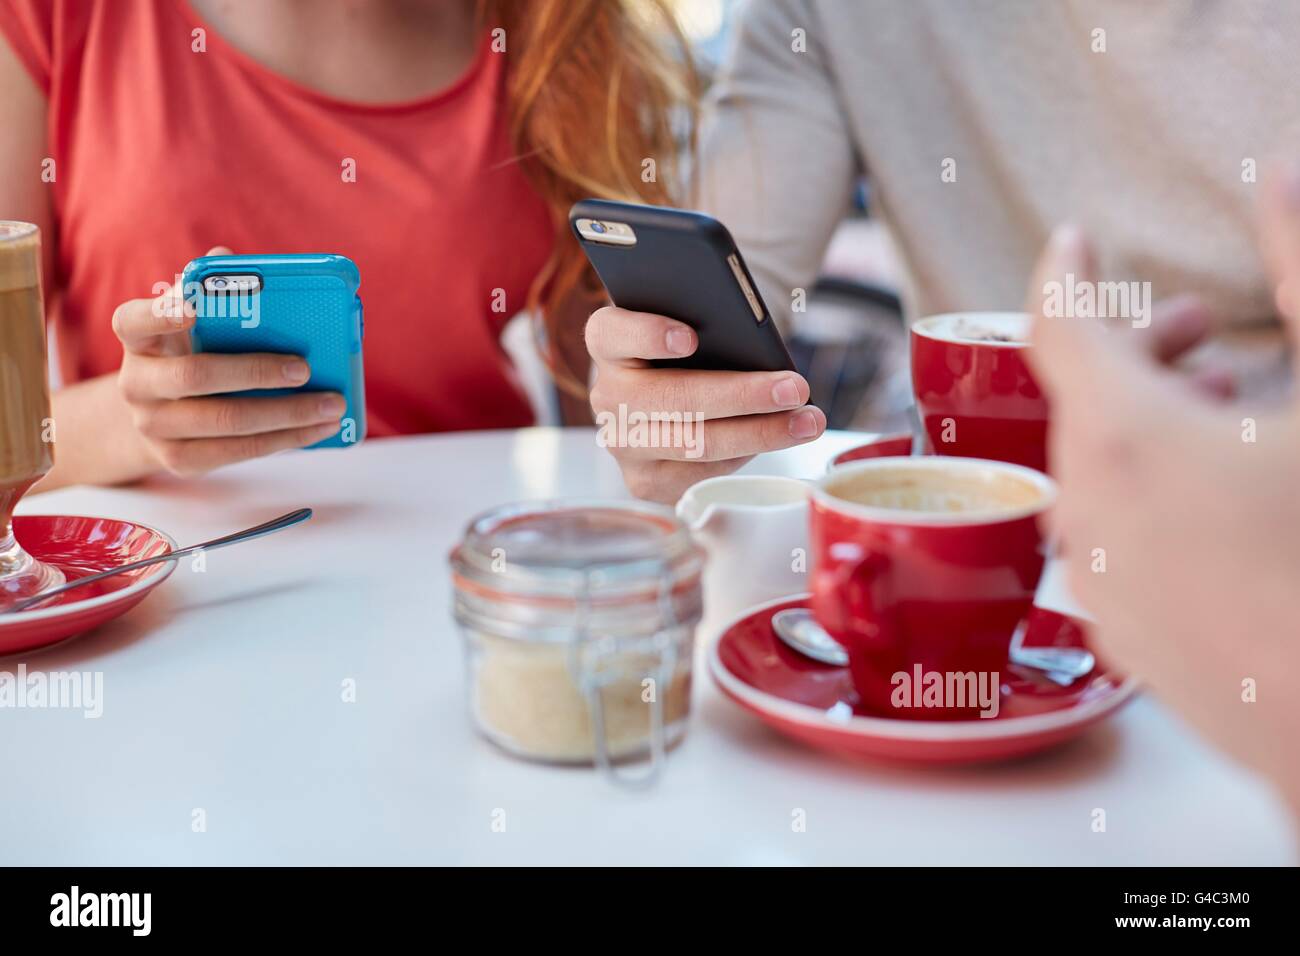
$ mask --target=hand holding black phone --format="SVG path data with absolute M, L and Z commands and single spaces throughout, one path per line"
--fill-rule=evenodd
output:
M 697 333 L 698 349 L 686 359 L 654 360 L 651 365 L 734 371 L 786 371 L 794 368 L 788 352 L 730 234 L 720 222 L 699 212 L 592 199 L 575 203 L 570 212 L 570 225 L 615 305 L 626 310 L 661 314 L 689 325 Z

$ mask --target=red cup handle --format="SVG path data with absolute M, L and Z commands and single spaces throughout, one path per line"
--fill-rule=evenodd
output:
M 829 556 L 835 560 L 835 565 L 818 576 L 815 589 L 818 616 L 830 635 L 843 645 L 846 636 L 874 644 L 893 644 L 893 629 L 876 603 L 873 592 L 877 581 L 888 566 L 888 558 L 878 552 L 870 552 L 853 542 L 838 542 L 831 545 Z

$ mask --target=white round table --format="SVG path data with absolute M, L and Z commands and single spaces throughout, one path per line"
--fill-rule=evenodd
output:
M 0 709 L 0 863 L 40 864 L 1293 864 L 1297 860 L 1290 819 L 1271 790 L 1209 749 L 1154 700 L 1143 697 L 1072 745 L 1025 761 L 991 767 L 914 769 L 852 763 L 811 751 L 780 737 L 726 699 L 698 666 L 691 728 L 656 787 L 643 793 L 614 787 L 593 770 L 551 767 L 512 759 L 475 734 L 465 706 L 462 647 L 451 617 L 447 555 L 471 515 L 501 502 L 534 497 L 626 496 L 616 467 L 588 430 L 534 429 L 375 441 L 344 451 L 299 452 L 238 466 L 195 481 L 160 479 L 128 489 L 73 488 L 29 498 L 21 510 L 128 517 L 167 530 L 183 545 L 237 529 L 304 505 L 317 509 L 311 523 L 256 543 L 211 553 L 201 574 L 183 560 L 168 583 L 127 616 L 75 642 L 0 662 L 0 670 L 102 672 L 102 717 L 87 719 L 80 710 Z M 752 470 L 812 477 L 835 452 L 863 438 L 841 433 L 749 465 Z M 1096 808 L 1105 810 L 1106 832 L 1092 829 Z

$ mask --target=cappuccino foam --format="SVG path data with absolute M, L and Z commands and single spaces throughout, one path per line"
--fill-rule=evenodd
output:
M 851 503 L 879 509 L 938 514 L 986 513 L 1013 512 L 1032 508 L 1045 500 L 1045 491 L 1031 480 L 1003 471 L 961 467 L 933 468 L 900 464 L 894 467 L 855 471 L 827 484 L 826 489 L 832 496 Z
M 31 224 L 18 222 L 0 221 L 0 293 L 38 288 L 40 281 L 40 231 Z
M 1030 325 L 1029 317 L 1023 313 L 976 313 L 940 314 L 919 320 L 913 327 L 918 333 L 934 339 L 967 343 L 1014 345 L 1027 345 Z

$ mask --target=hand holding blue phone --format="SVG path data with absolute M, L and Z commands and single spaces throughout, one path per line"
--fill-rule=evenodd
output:
M 344 397 L 345 409 L 337 432 L 311 447 L 345 447 L 361 442 L 366 429 L 362 356 L 363 308 L 358 292 L 360 276 L 356 265 L 345 256 L 324 254 L 246 256 L 206 256 L 189 263 L 182 276 L 185 300 L 194 304 L 197 315 L 190 337 L 194 353 L 234 354 L 261 353 L 303 356 L 310 369 L 310 378 L 296 389 L 306 392 L 336 392 Z M 251 398 L 287 395 L 292 388 L 258 388 L 246 392 Z
M 361 343 L 362 321 L 356 265 L 341 256 L 235 256 L 220 246 L 187 265 L 178 285 L 168 287 L 157 298 L 130 300 L 116 310 L 112 324 L 125 349 L 118 382 L 150 461 L 176 474 L 195 475 L 229 463 L 300 447 L 344 447 L 361 442 L 366 432 Z

